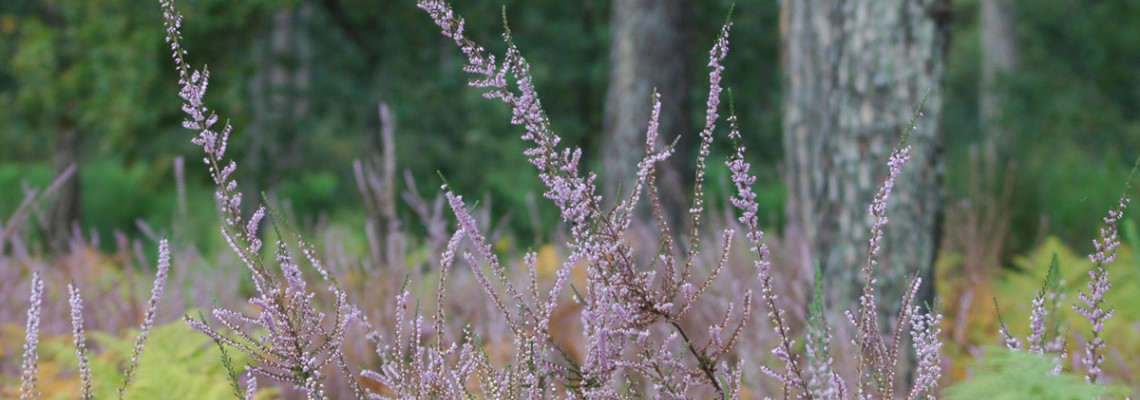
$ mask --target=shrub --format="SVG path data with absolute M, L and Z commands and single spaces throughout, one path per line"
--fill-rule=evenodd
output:
M 654 94 L 645 151 L 633 189 L 615 199 L 604 199 L 596 193 L 596 174 L 580 171 L 581 149 L 560 147 L 531 79 L 530 66 L 505 30 L 506 53 L 497 58 L 465 35 L 463 20 L 442 0 L 420 0 L 419 5 L 466 56 L 464 71 L 475 76 L 470 85 L 484 90 L 484 97 L 505 102 L 512 111 L 511 123 L 524 126 L 525 153 L 547 189 L 543 196 L 554 204 L 568 233 L 564 247 L 568 252 L 549 280 L 540 280 L 538 252 L 527 252 L 522 259 L 526 277 L 518 281 L 509 272 L 463 199 L 445 181 L 441 188 L 457 223 L 440 254 L 433 313 L 413 301 L 408 277 L 396 294 L 391 321 L 372 321 L 353 301 L 312 245 L 266 204 L 247 216 L 242 214 L 242 196 L 233 175 L 238 165 L 225 157 L 232 126 L 206 107 L 204 100 L 211 74 L 190 68 L 179 31 L 183 19 L 171 0 L 160 0 L 166 31 L 178 75 L 186 128 L 197 133 L 192 142 L 201 148 L 215 186 L 215 196 L 223 221 L 221 235 L 249 271 L 255 291 L 244 309 L 214 307 L 204 316 L 184 315 L 185 323 L 210 337 L 222 350 L 222 363 L 235 396 L 252 398 L 261 380 L 276 381 L 315 399 L 330 398 L 329 382 L 345 382 L 354 398 L 541 398 L 559 396 L 583 398 L 684 398 L 712 394 L 720 398 L 743 398 L 745 364 L 760 356 L 737 349 L 750 333 L 755 296 L 776 345 L 767 348 L 777 365 L 757 367 L 777 383 L 784 398 L 935 398 L 942 378 L 940 313 L 912 304 L 922 278 L 912 277 L 902 301 L 895 325 L 880 327 L 873 285 L 881 239 L 887 224 L 887 206 L 895 179 L 909 158 L 908 131 L 888 161 L 889 169 L 869 210 L 874 220 L 866 263 L 862 266 L 863 290 L 859 303 L 846 313 L 853 330 L 853 376 L 844 376 L 833 367 L 831 332 L 818 305 L 811 307 L 805 345 L 798 345 L 788 310 L 777 294 L 777 277 L 759 220 L 754 182 L 732 106 L 725 120 L 734 151 L 724 163 L 734 188 L 730 201 L 735 210 L 731 227 L 709 233 L 703 184 L 720 114 L 722 62 L 728 51 L 731 22 L 726 22 L 709 54 L 709 91 L 687 234 L 673 234 L 657 199 L 656 166 L 672 155 L 673 147 L 657 142 L 660 96 Z M 1082 304 L 1073 308 L 1091 321 L 1093 334 L 1083 354 L 1088 382 L 1097 383 L 1103 358 L 1103 322 L 1113 315 L 1102 297 L 1110 287 L 1104 266 L 1113 260 L 1118 242 L 1116 228 L 1128 199 L 1123 195 L 1118 208 L 1110 212 L 1091 258 L 1095 265 Z M 460 257 L 496 313 L 494 321 L 473 321 L 501 325 L 508 349 L 498 351 L 478 327 L 452 328 L 445 310 L 449 273 Z M 747 252 L 758 294 L 746 288 L 724 302 L 722 315 L 707 324 L 692 325 L 700 311 L 708 311 L 713 282 L 730 272 L 729 259 Z M 21 394 L 35 398 L 38 317 L 43 281 L 35 275 L 29 309 Z M 580 307 L 584 348 L 580 356 L 553 332 L 555 311 L 566 296 Z M 162 241 L 158 277 L 119 395 L 131 384 L 169 265 L 169 248 Z M 1028 349 L 1032 354 L 1059 351 L 1046 344 L 1044 304 L 1050 285 L 1036 296 Z M 653 211 L 653 246 L 637 247 L 634 240 L 635 208 L 645 200 Z M 357 332 L 372 342 L 378 361 L 362 367 L 353 364 L 347 344 Z M 87 398 L 91 382 L 81 320 L 74 311 L 76 349 Z M 584 286 L 571 285 L 571 270 L 585 264 Z M 71 290 L 73 311 L 82 308 L 78 290 Z M 1002 327 L 1006 343 L 1013 349 L 1021 345 Z M 266 227 L 272 227 L 273 245 L 265 248 Z M 908 338 L 916 360 L 905 362 Z M 249 364 L 227 354 L 236 349 Z M 746 251 L 732 249 L 742 241 Z
M 463 21 L 442 1 L 420 1 L 420 5 L 467 56 L 465 71 L 477 76 L 470 86 L 484 88 L 484 97 L 501 100 L 513 109 L 512 123 L 526 127 L 522 139 L 531 146 L 526 152 L 571 234 L 566 245 L 570 252 L 547 292 L 539 290 L 536 253 L 524 256 L 530 277 L 521 290 L 515 286 L 486 237 L 482 235 L 462 199 L 444 184 L 445 196 L 459 223 L 441 258 L 435 313 L 426 318 L 418 307 L 409 314 L 407 289 L 396 297 L 394 337 L 386 342 L 359 312 L 303 239 L 297 237 L 296 245 L 329 286 L 327 295 L 334 300 L 331 322 L 319 311 L 292 251 L 277 228 L 278 215 L 263 206 L 246 220 L 240 212 L 241 196 L 232 177 L 237 165 L 224 159 L 230 125 L 214 130 L 219 118 L 202 103 L 210 73 L 189 69 L 178 31 L 182 18 L 169 0 L 161 2 L 188 120 L 183 125 L 199 134 L 193 141 L 204 149 L 217 189 L 216 195 L 226 223 L 221 233 L 252 272 L 258 294 L 249 302 L 261 311 L 254 315 L 214 308 L 212 316 L 237 338 L 232 338 L 190 316 L 185 320 L 223 344 L 247 353 L 255 362 L 247 370 L 251 382 L 260 377 L 286 383 L 314 398 L 325 398 L 323 382 L 329 367 L 349 382 L 358 398 L 364 395 L 360 379 L 375 380 L 399 397 L 464 397 L 476 390 L 491 397 L 543 397 L 557 392 L 588 397 L 637 397 L 645 395 L 683 398 L 699 388 L 711 388 L 720 397 L 740 397 L 743 362 L 730 362 L 733 349 L 751 317 L 752 290 L 729 303 L 721 322 L 707 326 L 708 340 L 703 344 L 681 323 L 725 267 L 735 232 L 729 228 L 719 233 L 721 257 L 709 268 L 701 268 L 706 161 L 719 117 L 721 62 L 728 51 L 730 23 L 726 24 L 711 52 L 706 124 L 702 131 L 689 235 L 675 239 L 663 217 L 656 197 L 655 166 L 671 155 L 672 147 L 657 144 L 658 96 L 647 133 L 646 150 L 634 188 L 610 208 L 596 193 L 595 174 L 579 172 L 580 149 L 560 149 L 529 75 L 530 67 L 512 41 L 509 29 L 503 36 L 508 48 L 501 62 L 465 36 Z M 902 391 L 913 396 L 933 393 L 939 379 L 937 314 L 921 314 L 908 293 L 893 339 L 880 336 L 871 281 L 891 187 L 910 150 L 904 144 L 891 155 L 891 170 L 871 210 L 878 221 L 873 229 L 862 306 L 849 316 L 858 329 L 859 377 L 853 390 L 862 395 L 894 396 L 901 333 L 910 325 L 920 359 L 913 389 Z M 778 305 L 768 248 L 758 225 L 756 194 L 734 114 L 729 113 L 729 136 L 737 151 L 725 162 L 737 191 L 730 201 L 736 207 L 761 288 L 760 299 L 780 344 L 773 350 L 783 367 L 763 371 L 784 384 L 784 392 L 819 397 L 846 396 L 847 384 L 822 361 L 806 373 L 784 311 Z M 508 326 L 515 352 L 506 367 L 494 367 L 469 329 L 449 342 L 442 305 L 448 270 L 459 255 L 471 266 L 474 276 Z M 586 346 L 584 360 L 579 362 L 551 338 L 550 319 L 572 268 L 581 261 L 588 263 L 585 288 L 570 287 L 581 306 Z M 350 324 L 362 326 L 376 342 L 381 364 L 378 370 L 352 371 L 341 348 Z M 648 256 L 636 253 L 627 237 L 644 190 L 656 215 L 660 249 Z M 268 215 L 278 236 L 273 262 L 262 258 L 259 227 Z M 434 331 L 434 344 L 424 339 L 424 330 Z M 711 271 L 705 280 L 693 277 L 700 270 Z M 465 239 L 473 248 L 459 252 Z M 280 275 L 267 267 L 277 263 Z M 819 361 L 831 356 L 817 353 Z

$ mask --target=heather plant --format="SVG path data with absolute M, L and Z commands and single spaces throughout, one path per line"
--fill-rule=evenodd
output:
M 1132 176 L 1131 173 L 1115 209 L 1110 210 L 1104 220 L 1105 226 L 1100 229 L 1097 237 L 1093 242 L 1095 252 L 1087 256 L 1092 265 L 1087 274 L 1086 289 L 1078 292 L 1079 303 L 1072 305 L 1072 309 L 1087 320 L 1090 328 L 1090 334 L 1083 344 L 1082 352 L 1074 355 L 1073 371 L 1084 370 L 1086 383 L 1095 384 L 1102 380 L 1107 347 L 1103 337 L 1107 320 L 1115 314 L 1115 309 L 1107 306 L 1105 297 L 1112 285 L 1108 278 L 1107 266 L 1116 260 L 1120 240 L 1119 225 L 1130 199 L 1129 194 Z M 1044 357 L 1051 363 L 1050 375 L 1060 377 L 1064 373 L 1063 362 L 1068 356 L 1066 347 L 1068 340 L 1067 332 L 1062 332 L 1058 307 L 1061 297 L 1058 255 L 1054 253 L 1044 282 L 1032 301 L 1029 319 L 1030 335 L 1025 338 L 1025 344 L 1011 334 L 999 312 L 1000 334 L 1005 348 L 1014 352 L 1026 352 Z M 1003 361 L 999 360 L 987 365 L 993 367 Z M 1140 167 L 1138 160 L 1132 174 Z M 995 298 L 995 307 L 999 306 Z
M 310 264 L 330 284 L 329 291 L 334 299 L 334 313 L 331 323 L 314 301 L 316 294 L 309 291 L 298 260 L 277 228 L 277 215 L 262 205 L 246 220 L 241 213 L 242 196 L 232 175 L 236 169 L 236 162 L 225 162 L 225 152 L 232 126 L 226 122 L 220 131 L 213 130 L 220 117 L 205 107 L 203 100 L 209 81 L 209 71 L 190 70 L 185 60 L 186 53 L 180 44 L 181 16 L 174 7 L 173 1 L 162 1 L 161 6 L 169 45 L 179 74 L 180 96 L 185 102 L 182 109 L 189 116 L 182 126 L 199 134 L 191 141 L 202 148 L 216 188 L 215 196 L 224 219 L 221 234 L 251 273 L 257 293 L 248 303 L 262 311 L 253 316 L 219 307 L 213 308 L 210 313 L 226 330 L 220 330 L 210 326 L 206 319 L 185 315 L 184 320 L 222 345 L 237 349 L 253 358 L 254 362 L 246 368 L 247 396 L 253 396 L 257 377 L 290 384 L 306 393 L 311 398 L 325 398 L 322 368 L 331 363 L 352 376 L 341 349 L 348 326 L 360 313 L 347 303 L 347 297 L 314 254 L 314 249 L 303 240 L 297 242 L 300 251 Z M 261 222 L 269 213 L 277 236 L 273 259 L 269 260 L 262 254 Z M 273 273 L 269 268 L 274 263 L 280 268 L 280 275 Z M 357 398 L 362 394 L 356 386 Z
M 545 397 L 558 393 L 594 398 L 655 397 L 682 398 L 709 387 L 718 397 L 737 398 L 741 393 L 743 363 L 732 352 L 751 318 L 753 293 L 750 289 L 728 304 L 721 320 L 708 326 L 703 344 L 682 322 L 727 265 L 735 231 L 727 228 L 718 234 L 720 256 L 710 268 L 701 267 L 705 173 L 719 115 L 722 65 L 728 50 L 731 22 L 726 23 L 710 53 L 709 94 L 698 156 L 688 236 L 674 237 L 657 201 L 656 165 L 671 156 L 672 146 L 661 147 L 656 134 L 661 100 L 656 94 L 646 139 L 646 151 L 633 188 L 609 205 L 596 192 L 596 174 L 579 172 L 580 149 L 560 148 L 534 87 L 529 65 L 512 40 L 509 28 L 503 36 L 508 48 L 501 61 L 465 36 L 464 23 L 443 1 L 421 1 L 419 5 L 468 58 L 464 71 L 477 76 L 469 85 L 485 89 L 484 97 L 501 100 L 513 109 L 512 123 L 526 128 L 522 139 L 532 147 L 525 152 L 547 189 L 543 196 L 554 203 L 569 231 L 566 247 L 570 253 L 547 290 L 539 290 L 536 252 L 523 256 L 529 279 L 517 288 L 460 196 L 444 184 L 445 197 L 459 224 L 440 258 L 436 311 L 426 318 L 419 306 L 409 313 L 409 290 L 396 295 L 395 336 L 386 340 L 347 300 L 347 296 L 301 237 L 296 244 L 330 288 L 334 318 L 327 322 L 279 230 L 274 259 L 281 276 L 271 273 L 261 253 L 260 223 L 268 213 L 276 228 L 276 214 L 261 206 L 247 221 L 240 212 L 241 196 L 232 177 L 236 163 L 223 160 L 231 125 L 213 128 L 220 118 L 203 104 L 210 73 L 189 68 L 178 32 L 182 19 L 171 1 L 161 2 L 168 38 L 179 75 L 187 128 L 199 134 L 192 141 L 204 149 L 225 223 L 221 233 L 252 274 L 258 294 L 249 301 L 259 311 L 255 316 L 216 307 L 211 313 L 235 338 L 209 326 L 205 319 L 186 317 L 186 321 L 221 344 L 248 354 L 254 362 L 246 368 L 250 388 L 259 376 L 288 384 L 315 398 L 326 398 L 323 369 L 328 365 L 350 383 L 357 398 L 365 396 L 357 379 L 374 379 L 399 398 L 468 397 L 477 392 L 492 398 Z M 938 314 L 923 314 L 911 301 L 920 279 L 914 278 L 892 338 L 880 336 L 872 283 L 879 245 L 887 220 L 886 206 L 895 177 L 907 160 L 909 147 L 901 146 L 891 155 L 890 172 L 870 210 L 876 220 L 864 273 L 866 286 L 858 311 L 848 314 L 858 333 L 858 383 L 853 387 L 858 396 L 895 396 L 896 371 L 905 329 L 909 325 L 919 360 L 910 397 L 932 396 L 939 379 Z M 735 142 L 735 151 L 725 163 L 737 191 L 731 199 L 749 247 L 768 321 L 780 343 L 772 350 L 782 367 L 762 371 L 782 383 L 784 396 L 848 397 L 847 383 L 823 362 L 813 376 L 805 374 L 785 310 L 779 306 L 769 252 L 759 225 L 752 177 L 734 113 L 729 112 L 727 137 Z M 448 274 L 457 256 L 462 257 L 510 332 L 514 351 L 505 367 L 494 366 L 482 348 L 480 336 L 468 330 L 448 341 L 443 306 Z M 580 307 L 586 353 L 580 362 L 551 337 L 550 320 L 573 267 L 581 262 L 587 263 L 585 288 L 570 287 Z M 375 342 L 380 359 L 378 370 L 352 371 L 341 348 L 351 323 L 358 322 Z M 659 234 L 657 251 L 640 255 L 627 238 L 643 191 L 647 193 Z M 823 382 L 823 390 L 810 389 L 808 378 Z M 434 342 L 423 338 L 428 329 L 434 333 Z M 700 280 L 693 275 L 707 269 L 708 276 Z
M 559 210 L 567 253 L 547 279 L 540 272 L 540 252 L 526 251 L 518 268 L 502 258 L 475 212 L 445 180 L 435 210 L 419 197 L 408 199 L 424 219 L 438 256 L 429 259 L 437 276 L 431 295 L 421 300 L 413 297 L 419 276 L 406 275 L 398 290 L 381 289 L 387 314 L 371 320 L 337 278 L 347 271 L 327 265 L 318 248 L 302 237 L 281 214 L 265 204 L 246 217 L 234 173 L 237 163 L 225 158 L 232 127 L 204 105 L 210 72 L 190 68 L 180 35 L 182 17 L 171 0 L 160 0 L 167 37 L 178 74 L 186 128 L 195 132 L 192 142 L 204 150 L 223 224 L 220 234 L 252 278 L 253 292 L 246 307 L 215 305 L 202 314 L 186 313 L 184 322 L 213 341 L 220 350 L 222 372 L 234 397 L 254 399 L 263 380 L 294 388 L 308 398 L 637 398 L 748 397 L 747 367 L 754 366 L 777 386 L 767 397 L 827 399 L 866 398 L 936 398 L 942 381 L 942 317 L 934 307 L 915 304 L 921 277 L 913 276 L 902 299 L 876 299 L 875 277 L 894 181 L 910 157 L 906 139 L 920 115 L 920 104 L 900 145 L 889 155 L 889 170 L 868 210 L 873 221 L 866 262 L 861 266 L 862 296 L 844 321 L 825 321 L 820 286 L 806 314 L 806 336 L 801 344 L 797 325 L 803 310 L 790 309 L 759 219 L 752 172 L 731 101 L 725 122 L 733 150 L 724 164 L 732 184 L 730 221 L 715 229 L 705 203 L 705 181 L 721 111 L 721 79 L 732 23 L 725 22 L 709 54 L 709 90 L 686 232 L 674 233 L 658 202 L 657 166 L 673 155 L 673 148 L 657 138 L 662 99 L 654 93 L 643 158 L 633 186 L 612 200 L 598 196 L 595 173 L 580 170 L 581 149 L 562 147 L 543 108 L 526 60 L 505 29 L 506 54 L 495 56 L 465 35 L 464 21 L 442 0 L 421 0 L 418 4 L 466 56 L 464 71 L 475 76 L 469 85 L 510 106 L 513 125 L 523 125 L 527 156 L 546 188 L 543 196 Z M 1088 319 L 1093 329 L 1080 357 L 1088 384 L 1079 393 L 1112 394 L 1114 389 L 1097 386 L 1105 359 L 1104 322 L 1114 314 L 1103 298 L 1110 287 L 1106 265 L 1112 262 L 1119 242 L 1117 230 L 1127 199 L 1127 189 L 1096 242 L 1088 286 L 1074 310 Z M 355 165 L 359 186 L 369 202 L 370 263 L 388 266 L 387 278 L 407 269 L 398 249 L 405 245 L 392 206 L 395 196 L 392 153 L 381 162 Z M 1045 354 L 1049 369 L 1033 379 L 1058 379 L 1045 385 L 1073 387 L 1059 367 L 1067 344 L 1055 321 L 1058 286 L 1055 271 L 1032 302 L 1027 357 L 994 355 L 991 368 L 1039 371 Z M 118 396 L 122 399 L 136 376 L 170 266 L 170 246 L 161 241 L 158 273 L 138 337 L 129 344 L 109 344 L 109 349 L 130 349 Z M 20 391 L 22 398 L 37 398 L 38 347 L 44 283 L 38 272 L 31 282 Z M 73 338 L 83 399 L 100 392 L 88 349 L 79 289 L 69 286 Z M 490 311 L 485 319 L 459 320 L 447 303 L 455 279 L 473 279 Z M 558 323 L 568 303 L 580 312 L 582 349 L 560 339 Z M 842 325 L 851 329 L 853 352 L 837 353 L 831 334 Z M 877 308 L 881 301 L 902 302 L 893 323 L 879 320 Z M 746 253 L 751 284 L 741 285 L 733 261 Z M 447 235 L 439 211 L 445 204 L 456 219 L 455 231 Z M 369 341 L 376 359 L 353 356 L 360 342 L 358 335 Z M 647 201 L 654 217 L 645 226 L 639 221 L 637 207 Z M 391 143 L 391 115 L 381 106 L 384 139 Z M 1002 324 L 1001 334 L 1011 350 L 1022 346 Z M 750 339 L 760 328 L 770 330 L 771 344 Z M 836 357 L 855 366 L 852 372 L 837 370 Z M 727 291 L 717 287 L 726 276 L 735 285 Z M 761 307 L 765 317 L 753 322 L 753 307 Z M 581 267 L 585 275 L 576 285 L 572 274 Z M 347 386 L 346 392 L 334 392 L 333 384 Z M 648 245 L 638 236 L 651 233 Z
M 219 357 L 209 338 L 179 320 L 160 325 L 155 325 L 148 338 L 145 352 L 140 355 L 138 369 L 125 399 L 163 399 L 182 398 L 191 392 L 194 399 L 220 399 L 233 398 L 232 390 L 227 382 L 224 366 L 217 361 Z M 76 348 L 72 334 L 46 335 L 41 332 L 38 346 L 40 371 L 37 386 L 45 399 L 118 399 L 118 387 L 112 384 L 123 381 L 124 373 L 122 366 L 129 364 L 138 328 L 117 335 L 103 332 L 89 332 L 87 336 L 92 348 L 100 349 L 84 362 L 76 363 Z M 0 398 L 19 398 L 18 387 L 0 389 Z M 249 361 L 238 354 L 230 353 L 234 363 L 240 365 Z M 261 397 L 271 398 L 275 391 L 271 389 L 261 391 Z
M 143 349 L 160 318 L 172 310 L 182 311 L 177 302 L 159 302 L 164 293 L 186 294 L 190 292 L 177 283 L 185 282 L 178 269 L 170 270 L 174 262 L 169 242 L 154 235 L 158 253 L 158 265 L 149 265 L 142 242 L 129 240 L 117 231 L 114 236 L 118 250 L 109 256 L 99 252 L 100 238 L 95 232 L 85 236 L 76 225 L 64 249 L 53 249 L 54 254 L 44 254 L 28 231 L 37 228 L 30 223 L 44 220 L 39 206 L 43 199 L 52 195 L 63 182 L 74 174 L 74 167 L 66 171 L 43 190 L 26 187 L 24 201 L 6 221 L 0 221 L 0 296 L 8 300 L 0 304 L 5 334 L 0 336 L 0 370 L 4 375 L 17 377 L 14 383 L 6 379 L 0 381 L 3 397 L 35 398 L 60 396 L 61 388 L 74 388 L 73 393 L 64 390 L 65 396 L 82 398 L 128 396 L 136 385 L 140 369 L 154 361 L 143 362 Z M 109 335 L 123 335 L 124 350 L 111 365 L 106 362 L 106 341 L 101 339 Z M 19 363 L 14 366 L 8 344 L 23 342 Z M 8 333 L 18 319 L 24 321 L 20 340 L 13 340 Z M 179 257 L 177 264 L 189 263 L 191 258 Z M 174 281 L 174 290 L 168 290 L 168 282 Z M 14 316 L 16 310 L 27 317 L 21 318 Z M 153 285 L 145 292 L 148 281 Z
M 41 272 L 35 270 L 31 277 L 30 295 L 26 323 L 23 361 L 21 371 L 19 392 L 21 400 L 40 398 L 42 392 L 36 387 L 40 378 L 39 359 L 39 345 L 41 320 L 45 290 L 45 283 Z M 149 299 L 144 310 L 138 334 L 132 342 L 128 358 L 116 391 L 118 398 L 123 399 L 134 381 L 135 376 L 140 366 L 141 355 L 154 324 L 160 298 L 164 291 L 170 268 L 170 251 L 167 243 L 164 239 L 159 246 L 158 268 Z M 84 303 L 80 292 L 75 286 L 68 284 L 68 293 L 72 330 L 79 374 L 81 378 L 80 394 L 83 399 L 93 398 L 95 384 L 92 378 L 91 363 L 87 349 L 87 337 L 84 325 L 83 311 Z

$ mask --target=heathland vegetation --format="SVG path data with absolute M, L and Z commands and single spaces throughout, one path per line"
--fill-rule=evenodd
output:
M 91 5 L 29 1 L 0 5 L 1 52 L 15 55 L 0 68 L 0 112 L 12 117 L 0 139 L 30 152 L 42 143 L 3 136 L 42 129 L 55 132 L 56 172 L 26 158 L 0 164 L 0 179 L 24 181 L 21 195 L 0 198 L 0 261 L 0 394 L 6 398 L 816 398 L 1127 398 L 1139 390 L 1140 314 L 1140 236 L 1128 211 L 1136 141 L 1105 134 L 1105 143 L 1077 146 L 1028 101 L 1047 87 L 1069 85 L 1087 90 L 1070 96 L 1125 108 L 1131 97 L 1109 84 L 1134 81 L 1096 58 L 1072 64 L 1106 74 L 1069 83 L 1032 81 L 1061 71 L 1001 66 L 983 104 L 1003 111 L 962 111 L 961 68 L 948 61 L 947 84 L 914 97 L 912 82 L 891 81 L 914 102 L 892 110 L 868 99 L 884 123 L 850 124 L 843 103 L 859 97 L 842 86 L 805 88 L 786 82 L 789 99 L 819 90 L 842 99 L 818 106 L 835 114 L 834 143 L 883 130 L 857 147 L 864 158 L 886 142 L 882 159 L 818 158 L 859 167 L 804 171 L 861 180 L 822 195 L 866 191 L 853 222 L 843 216 L 804 231 L 802 187 L 781 190 L 776 165 L 779 137 L 751 132 L 779 128 L 779 94 L 766 97 L 757 85 L 779 86 L 776 69 L 755 52 L 774 46 L 741 25 L 767 19 L 768 7 L 734 12 L 690 41 L 711 48 L 699 74 L 701 110 L 689 139 L 678 137 L 672 86 L 646 93 L 635 153 L 622 168 L 589 152 L 630 146 L 620 134 L 588 135 L 599 115 L 569 103 L 596 104 L 597 71 L 555 72 L 523 31 L 545 26 L 505 9 L 467 21 L 442 0 L 419 0 L 417 16 L 384 27 L 384 42 L 361 39 L 361 17 L 392 6 L 363 6 L 359 15 L 340 2 L 232 5 L 225 2 L 161 0 L 150 13 L 110 0 Z M 339 45 L 359 53 L 327 58 L 354 68 L 372 64 L 437 83 L 418 87 L 402 78 L 375 85 L 322 75 L 321 55 Z M 227 48 L 242 46 L 207 29 L 270 13 L 256 45 L 262 62 L 226 59 Z M 1048 25 L 1060 0 L 1016 15 L 1048 38 L 1057 29 L 1106 39 L 1098 46 L 1121 47 L 1117 34 L 1077 20 L 1065 28 Z M 950 197 L 928 210 L 904 184 L 942 184 L 940 131 L 987 132 L 982 141 L 947 136 Z M 1074 133 L 1101 124 L 1129 132 L 1128 118 L 1110 106 L 1091 113 L 1086 105 L 1040 100 L 1042 108 L 1066 110 Z M 154 154 L 169 155 L 170 195 L 133 197 L 127 192 L 159 178 L 145 167 L 124 168 L 126 159 L 148 159 Z M 978 50 L 946 39 L 942 10 L 936 1 L 913 27 L 953 54 Z M 132 150 L 82 164 L 84 131 L 120 132 L 98 140 Z M 443 59 L 434 79 L 412 60 L 389 61 L 390 40 Z M 375 124 L 375 155 L 354 153 L 355 144 L 333 132 Z M 927 265 L 907 262 L 898 231 L 938 250 Z M 320 91 L 352 93 L 359 110 L 327 118 L 336 103 L 318 104 Z M 828 255 L 827 245 L 854 237 L 855 263 Z M 159 124 L 182 128 L 135 144 L 130 132 Z M 434 100 L 422 103 L 358 93 L 372 86 Z M 785 145 L 805 138 L 789 120 L 802 104 L 784 107 Z M 565 44 L 587 54 L 598 39 L 588 29 Z M 105 12 L 101 5 L 118 12 L 108 23 L 83 22 L 82 14 Z M 879 76 L 884 73 L 845 56 L 836 65 Z M 303 28 L 337 28 L 339 38 L 326 44 Z M 1025 60 L 1043 56 L 1031 36 L 1021 44 Z M 1081 12 L 1112 18 L 1108 5 L 1089 5 Z M 1060 143 L 1027 143 L 1028 128 Z M 488 26 L 502 26 L 501 42 L 486 41 Z M 417 35 L 434 23 L 444 42 Z M 433 129 L 464 130 L 453 136 L 423 135 Z M 1079 205 L 1051 209 L 1077 193 Z M 617 168 L 631 171 L 627 181 L 611 177 Z M 635 29 L 614 22 L 614 37 Z M 1059 187 L 1066 177 L 1083 181 L 1076 187 Z M 799 202 L 785 221 L 784 202 Z M 344 153 L 361 158 L 334 166 Z M 253 101 L 234 94 L 245 84 Z M 145 48 L 166 54 L 152 61 Z M 947 62 L 935 55 L 924 66 Z

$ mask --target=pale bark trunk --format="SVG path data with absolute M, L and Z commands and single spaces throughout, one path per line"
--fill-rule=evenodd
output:
M 660 183 L 663 204 L 672 221 L 677 222 L 680 211 L 687 209 L 688 187 L 684 184 L 692 175 L 690 151 L 693 134 L 690 130 L 689 99 L 690 82 L 688 65 L 691 39 L 691 0 L 614 0 L 611 19 L 610 82 L 606 98 L 603 127 L 604 133 L 602 171 L 604 193 L 612 200 L 620 184 L 623 195 L 629 194 L 635 180 L 637 164 L 645 154 L 645 135 L 649 120 L 654 88 L 661 94 L 662 104 L 659 141 L 667 145 L 680 136 L 675 155 L 661 170 Z
M 998 80 L 1017 69 L 1019 49 L 1015 27 L 1015 7 L 1012 0 L 983 0 L 981 10 L 981 45 L 982 53 L 979 114 L 985 136 L 984 151 L 991 156 L 1002 153 L 1007 149 L 1009 136 L 1003 127 L 1002 115 L 1005 99 L 1003 87 Z
M 897 316 L 908 275 L 919 274 L 926 282 L 922 301 L 932 295 L 933 265 L 941 217 L 942 191 L 942 137 L 937 129 L 941 111 L 947 35 L 947 0 L 786 0 L 781 14 L 785 74 L 783 124 L 786 155 L 785 178 L 789 189 L 787 243 L 798 243 L 803 268 L 810 270 L 817 261 L 822 269 L 830 324 L 843 324 L 842 312 L 856 305 L 863 280 L 858 271 L 867 262 L 869 235 L 873 220 L 867 209 L 886 174 L 889 153 L 897 145 L 923 95 L 930 91 L 917 128 L 909 138 L 912 158 L 898 179 L 888 206 L 889 222 L 876 275 L 881 316 Z

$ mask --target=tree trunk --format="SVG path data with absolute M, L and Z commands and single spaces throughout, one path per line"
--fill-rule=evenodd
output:
M 983 145 L 988 156 L 1004 153 L 1008 146 L 1009 135 L 1003 127 L 1002 114 L 1005 99 L 1003 86 L 998 83 L 1001 77 L 1013 72 L 1017 68 L 1019 50 L 1015 28 L 1015 8 L 1012 0 L 983 0 L 981 10 L 981 45 L 982 53 L 979 113 L 985 139 Z
M 78 166 L 80 162 L 80 133 L 68 117 L 56 127 L 56 143 L 53 155 L 53 177 L 59 177 L 68 169 L 75 165 L 76 169 L 71 177 L 63 181 L 55 191 L 49 207 L 47 240 L 56 252 L 65 252 L 68 247 L 73 223 L 77 222 L 81 215 L 81 206 L 80 197 L 81 181 L 78 175 Z
M 802 267 L 810 270 L 818 260 L 822 270 L 830 324 L 844 324 L 842 312 L 855 306 L 864 280 L 858 272 L 867 261 L 872 218 L 867 209 L 886 174 L 888 157 L 906 129 L 916 107 L 930 90 L 917 128 L 910 136 L 911 158 L 898 179 L 888 205 L 889 223 L 886 228 L 882 252 L 876 272 L 876 289 L 882 318 L 897 316 L 908 275 L 919 273 L 925 282 L 919 305 L 932 296 L 933 264 L 940 226 L 942 197 L 942 137 L 937 129 L 941 110 L 947 36 L 948 0 L 785 0 L 781 18 L 785 75 L 783 125 L 786 155 L 785 179 L 789 189 L 787 243 L 801 243 Z
M 255 44 L 255 55 L 262 59 L 260 71 L 251 79 L 250 94 L 253 111 L 253 118 L 247 137 L 243 184 L 243 211 L 251 214 L 262 201 L 262 191 L 272 196 L 275 192 L 284 172 L 301 165 L 303 137 L 297 125 L 306 119 L 310 81 L 312 50 L 306 27 L 312 13 L 312 6 L 303 2 L 296 7 L 285 7 L 275 13 L 264 38 Z
M 613 199 L 620 185 L 623 195 L 627 195 L 635 183 L 637 164 L 645 154 L 645 135 L 648 125 L 654 88 L 661 96 L 660 139 L 665 146 L 680 136 L 675 154 L 661 169 L 659 180 L 663 206 L 674 226 L 688 206 L 689 190 L 686 183 L 692 176 L 691 144 L 689 95 L 690 85 L 688 62 L 690 53 L 692 14 L 690 0 L 614 0 L 611 19 L 610 81 L 605 103 L 603 127 L 604 134 L 602 167 L 603 189 L 608 199 Z

